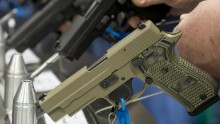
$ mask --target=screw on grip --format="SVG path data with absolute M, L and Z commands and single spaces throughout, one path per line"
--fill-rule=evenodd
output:
M 164 37 L 150 48 L 152 50 L 147 50 L 140 55 L 138 58 L 144 60 L 143 64 L 140 67 L 141 71 L 145 74 L 146 78 L 146 83 L 150 85 L 154 85 L 159 87 L 183 105 L 185 106 L 191 116 L 197 115 L 210 106 L 219 100 L 218 92 L 218 88 L 216 83 L 214 79 L 205 72 L 186 61 L 179 57 L 175 55 L 174 46 L 177 41 L 182 34 L 174 33 L 168 34 L 163 32 Z
M 195 109 L 193 110 L 195 111 L 189 112 L 188 111 L 189 115 L 194 116 L 195 116 L 199 114 L 205 110 L 209 107 L 213 105 L 215 103 L 219 101 L 220 99 L 218 95 L 217 95 L 213 97 L 201 105 L 199 106 Z

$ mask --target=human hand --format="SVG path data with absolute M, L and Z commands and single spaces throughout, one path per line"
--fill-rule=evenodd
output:
M 132 0 L 132 1 L 136 6 L 141 7 L 147 7 L 152 5 L 161 4 L 163 3 L 171 7 L 172 7 L 171 11 L 170 13 L 174 15 L 179 15 L 183 13 L 189 12 L 195 8 L 198 4 L 200 2 L 204 0 Z
M 220 79 L 220 25 L 220 1 L 218 0 L 209 0 L 201 2 L 192 12 L 182 15 L 181 17 L 181 21 L 177 27 L 176 26 L 175 31 L 179 30 L 183 32 L 182 36 L 176 45 L 180 55 L 182 57 L 196 66 L 204 70 L 213 76 Z
M 202 0 L 131 0 L 136 6 L 141 7 L 147 7 L 149 6 L 163 3 L 167 5 L 172 7 L 171 12 L 170 10 L 170 14 L 175 15 L 179 15 L 183 13 L 189 12 L 195 8 L 193 7 L 196 7 L 197 6 L 199 2 L 204 1 Z M 128 23 L 132 26 L 130 27 L 136 28 L 136 25 L 141 21 L 139 17 L 138 16 L 135 16 L 131 17 L 128 21 Z

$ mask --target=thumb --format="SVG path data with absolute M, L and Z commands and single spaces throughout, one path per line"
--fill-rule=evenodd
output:
M 132 0 L 132 1 L 136 6 L 141 7 L 147 7 L 153 5 L 164 3 L 168 2 L 166 1 L 168 0 Z

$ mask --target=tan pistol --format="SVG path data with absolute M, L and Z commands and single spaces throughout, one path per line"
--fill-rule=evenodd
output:
M 48 93 L 43 97 L 40 98 L 39 103 L 39 107 L 55 121 L 58 120 L 67 114 L 71 116 L 98 98 L 103 98 L 109 101 L 114 107 L 115 102 L 109 99 L 108 100 L 108 95 L 128 80 L 134 77 L 141 79 L 144 83 L 144 87 L 136 94 L 129 99 L 128 101 L 138 97 L 151 85 L 157 86 L 175 99 L 183 105 L 191 115 L 195 115 L 219 100 L 218 94 L 218 88 L 214 79 L 205 72 L 194 66 L 176 55 L 174 49 L 175 44 L 179 39 L 182 33 L 171 33 L 161 32 L 150 20 L 145 23 L 138 24 L 138 28 L 129 35 L 109 49 L 108 49 L 106 54 L 89 68 L 84 67 L 67 79 L 57 87 Z

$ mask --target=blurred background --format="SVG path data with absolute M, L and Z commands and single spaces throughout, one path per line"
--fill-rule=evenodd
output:
M 105 24 L 104 29 L 99 30 L 98 35 L 91 36 L 90 43 L 85 42 L 86 46 L 76 50 L 76 57 L 72 58 L 64 52 L 67 50 L 59 51 L 56 47 L 57 43 L 70 28 L 78 25 L 76 15 L 84 15 L 89 14 L 89 7 L 91 6 L 92 0 L 75 0 L 72 4 L 61 11 L 56 13 L 59 10 L 52 9 L 47 13 L 26 31 L 22 30 L 25 24 L 27 28 L 28 21 L 34 17 L 38 13 L 42 12 L 52 0 L 0 0 L 0 17 L 2 18 L 14 9 L 18 9 L 20 11 L 7 21 L 1 24 L 9 40 L 8 44 L 6 39 L 6 63 L 8 63 L 11 55 L 15 52 L 22 52 L 28 72 L 32 72 L 55 53 L 60 51 L 64 54 L 61 58 L 48 68 L 44 70 L 49 71 L 49 76 L 41 75 L 41 79 L 36 79 L 35 88 L 39 96 L 55 87 L 79 69 L 86 65 L 89 66 L 104 55 L 107 49 L 109 48 L 119 41 L 134 29 L 127 23 L 130 17 L 135 15 L 140 17 L 144 20 L 152 20 L 159 25 L 160 29 L 166 31 L 171 32 L 177 23 L 167 24 L 170 22 L 178 22 L 179 17 L 169 16 L 169 7 L 162 5 L 152 8 L 154 9 L 145 10 L 133 7 L 124 9 L 122 9 L 122 13 L 116 13 L 114 18 L 109 16 L 111 22 L 106 23 L 102 23 L 101 27 Z M 186 109 L 167 94 L 164 93 L 128 106 L 134 124 L 220 124 L 220 112 L 218 112 L 220 108 L 220 104 L 219 102 L 197 116 L 192 117 L 188 115 Z M 108 124 L 107 118 L 110 110 L 103 111 L 102 113 L 94 114 L 94 112 L 109 105 L 106 101 L 99 99 L 87 107 L 83 111 L 84 117 L 87 121 L 83 123 L 79 121 L 74 123 L 85 124 L 87 123 L 92 124 Z M 143 82 L 135 78 L 119 89 L 113 97 L 115 97 L 119 94 L 127 97 L 136 92 L 143 86 Z M 156 87 L 150 87 L 145 91 L 144 96 L 161 91 Z M 39 28 L 37 24 L 43 23 L 45 18 L 51 18 L 51 20 L 43 26 Z M 43 121 L 38 123 L 56 123 L 43 118 Z M 48 85 L 41 83 L 45 81 L 52 83 Z M 111 16 L 118 8 L 113 11 L 108 12 Z M 35 30 L 35 34 L 29 36 L 29 32 L 33 32 Z M 20 42 L 21 40 L 30 42 L 22 44 Z M 83 37 L 89 37 L 94 34 L 84 35 Z M 162 19 L 165 19 L 167 23 L 161 22 Z M 19 31 L 25 31 L 22 36 Z M 58 122 L 65 124 L 69 122 Z

